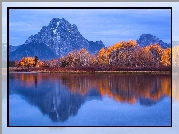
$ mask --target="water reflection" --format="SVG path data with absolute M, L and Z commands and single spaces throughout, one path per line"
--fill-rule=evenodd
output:
M 177 100 L 179 103 L 179 75 L 173 75 L 172 78 L 172 96 L 173 100 Z
M 74 74 L 47 74 L 25 73 L 11 73 L 10 76 L 10 95 L 17 94 L 21 95 L 27 102 L 38 107 L 42 113 L 48 115 L 54 122 L 65 121 L 71 116 L 75 116 L 83 103 L 90 100 L 102 100 L 104 96 L 111 98 L 117 102 L 134 104 L 138 102 L 144 106 L 150 106 L 155 104 L 159 101 L 166 96 L 171 96 L 171 75 L 111 75 L 107 74 L 103 75 Z

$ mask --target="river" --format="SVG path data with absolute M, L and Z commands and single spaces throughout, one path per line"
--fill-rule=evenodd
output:
M 9 125 L 12 126 L 171 126 L 171 75 L 142 75 L 98 74 L 65 74 L 31 73 L 10 73 L 9 78 Z

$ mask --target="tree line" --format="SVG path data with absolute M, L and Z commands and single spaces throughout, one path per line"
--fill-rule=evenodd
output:
M 10 61 L 11 65 L 13 63 L 11 66 L 26 68 L 30 68 L 34 67 L 38 68 L 43 67 L 61 68 L 82 69 L 89 68 L 87 69 L 98 70 L 123 70 L 128 69 L 126 70 L 145 69 L 159 69 L 166 68 L 170 69 L 171 65 L 171 48 L 164 49 L 158 44 L 149 44 L 148 46 L 144 47 L 139 46 L 134 40 L 131 40 L 127 42 L 124 41 L 120 42 L 108 47 L 109 48 L 103 48 L 95 55 L 90 54 L 86 49 L 82 48 L 81 50 L 77 51 L 75 50 L 69 53 L 68 55 L 60 57 L 59 59 L 55 58 L 51 60 L 48 60 L 40 61 L 37 56 L 33 57 L 23 57 L 20 61 Z

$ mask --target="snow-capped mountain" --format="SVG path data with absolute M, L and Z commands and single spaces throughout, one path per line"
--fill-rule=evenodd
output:
M 55 55 L 61 56 L 66 54 L 73 50 L 74 48 L 77 49 L 84 48 L 88 49 L 89 47 L 89 45 L 88 40 L 83 37 L 78 30 L 76 25 L 72 25 L 67 21 L 63 18 L 61 19 L 57 18 L 53 18 L 50 22 L 48 26 L 43 26 L 39 33 L 32 36 L 31 36 L 26 40 L 25 44 L 28 44 L 34 42 L 34 43 L 38 42 L 39 43 L 43 43 L 53 51 Z
M 171 45 L 171 44 L 164 43 L 164 42 L 155 36 L 154 36 L 150 34 L 142 34 L 138 40 L 137 41 L 138 44 L 142 47 L 149 46 L 147 45 L 158 43 L 161 47 L 165 49 L 172 46 Z
M 68 21 L 63 18 L 61 19 L 57 18 L 53 18 L 50 22 L 48 26 L 43 26 L 41 30 L 36 34 L 31 36 L 27 39 L 23 45 L 22 45 L 17 49 L 11 53 L 10 54 L 10 59 L 13 60 L 18 60 L 25 56 L 33 56 L 35 55 L 39 57 L 39 59 L 51 59 L 53 56 L 54 58 L 58 57 L 60 58 L 61 56 L 65 55 L 74 50 L 78 50 L 82 48 L 84 48 L 93 54 L 100 50 L 103 47 L 105 47 L 101 40 L 96 42 L 95 41 L 96 48 L 92 47 L 94 43 L 90 42 L 82 36 L 78 30 L 76 25 L 75 24 L 71 25 Z M 42 51 L 41 48 L 46 50 L 48 51 L 43 52 L 39 52 Z
M 88 51 L 93 54 L 95 54 L 101 49 L 105 47 L 102 41 L 95 41 L 97 42 L 89 41 L 84 38 L 78 30 L 77 26 L 74 23 L 73 25 L 63 18 L 61 19 L 57 18 L 53 18 L 50 22 L 48 26 L 43 26 L 41 30 L 36 34 L 35 35 L 31 35 L 25 42 L 25 43 L 21 45 L 16 47 L 10 45 L 9 49 L 10 56 L 10 60 L 19 60 L 23 57 L 31 56 L 32 57 L 37 55 L 39 59 L 44 60 L 48 59 L 59 58 L 62 56 L 66 55 L 70 52 L 74 50 L 79 50 L 83 48 L 84 48 Z M 164 43 L 162 40 L 160 40 L 156 37 L 150 34 L 142 34 L 138 40 L 137 41 L 138 44 L 142 47 L 146 46 L 150 44 L 158 43 L 162 48 L 166 48 L 171 47 L 171 44 Z M 3 55 L 4 58 L 7 55 Z

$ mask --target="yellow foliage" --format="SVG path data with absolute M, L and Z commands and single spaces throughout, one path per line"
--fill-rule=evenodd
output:
M 32 57 L 25 57 L 21 59 L 20 62 L 20 66 L 23 67 L 30 67 L 34 66 L 35 62 L 35 59 Z
M 101 57 L 105 55 L 106 51 L 105 47 L 104 49 L 103 47 L 99 52 L 99 56 Z
M 44 63 L 43 62 L 38 60 L 36 67 L 42 67 Z
M 157 51 L 158 54 L 162 54 L 163 50 L 159 44 L 150 44 L 149 46 L 145 47 L 145 49 L 152 50 L 152 49 L 156 51 Z
M 128 43 L 133 47 L 137 45 L 136 41 L 134 40 L 130 40 Z
M 122 48 L 122 43 L 117 43 L 113 45 L 113 50 L 116 50 L 120 48 L 121 46 Z
M 165 49 L 162 55 L 161 59 L 161 63 L 165 66 L 170 66 L 171 64 L 171 48 L 166 48 L 168 49 Z
M 98 55 L 98 59 L 100 63 L 108 64 L 108 54 L 109 52 L 104 48 L 103 48 L 99 51 Z
M 127 42 L 124 41 L 115 43 L 114 45 L 110 46 L 106 49 L 107 48 L 103 48 L 99 51 L 98 55 L 98 59 L 100 63 L 109 64 L 110 60 L 111 61 L 110 57 L 111 57 L 112 52 L 114 52 L 121 49 L 123 50 L 126 49 L 124 50 L 129 50 L 131 48 L 136 46 L 137 44 L 135 40 L 131 40 Z M 124 54 L 122 55 L 120 56 L 123 56 L 125 58 L 126 55 Z

